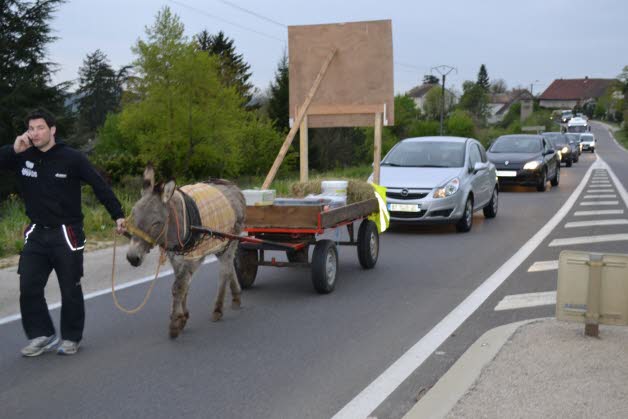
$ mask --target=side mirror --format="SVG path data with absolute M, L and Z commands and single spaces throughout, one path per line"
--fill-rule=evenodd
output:
M 476 162 L 473 167 L 473 172 L 475 173 L 479 172 L 488 168 L 488 163 L 480 162 Z
M 551 148 L 547 150 L 542 154 L 545 155 L 550 155 L 555 153 L 555 150 L 552 148 Z

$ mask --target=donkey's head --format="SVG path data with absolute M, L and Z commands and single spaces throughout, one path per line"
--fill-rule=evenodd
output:
M 145 170 L 141 198 L 133 205 L 128 231 L 132 234 L 126 257 L 130 264 L 137 267 L 141 265 L 144 257 L 154 246 L 159 245 L 165 246 L 166 232 L 168 225 L 168 203 L 175 190 L 175 181 L 170 181 L 164 185 L 155 185 L 155 174 L 153 168 L 149 165 Z

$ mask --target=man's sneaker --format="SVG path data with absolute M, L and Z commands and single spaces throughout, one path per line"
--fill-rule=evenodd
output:
M 77 353 L 80 345 L 80 342 L 76 342 L 68 340 L 63 340 L 60 346 L 58 347 L 57 352 L 60 355 L 73 355 Z
M 59 343 L 59 338 L 55 335 L 50 336 L 43 336 L 35 338 L 30 341 L 28 345 L 21 350 L 22 355 L 28 357 L 33 357 L 38 356 L 44 353 L 49 351 L 54 350 Z

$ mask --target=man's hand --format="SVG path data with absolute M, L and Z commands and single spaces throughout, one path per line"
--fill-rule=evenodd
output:
M 116 232 L 120 235 L 124 234 L 126 231 L 126 222 L 124 218 L 120 218 L 116 220 Z
M 25 132 L 25 133 L 17 137 L 14 143 L 14 149 L 15 153 L 21 153 L 25 151 L 32 146 L 30 139 L 28 136 L 28 132 Z

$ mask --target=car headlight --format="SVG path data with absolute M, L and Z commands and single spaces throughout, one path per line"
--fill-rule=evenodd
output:
M 525 164 L 523 168 L 525 170 L 535 170 L 540 166 L 542 162 L 540 161 L 530 161 Z
M 569 152 L 569 148 L 566 146 L 564 147 L 563 147 L 561 151 L 562 151 L 563 154 L 567 154 Z
M 459 188 L 460 182 L 458 178 L 455 178 L 451 180 L 443 187 L 436 189 L 433 196 L 435 198 L 443 198 L 448 197 L 456 193 Z

